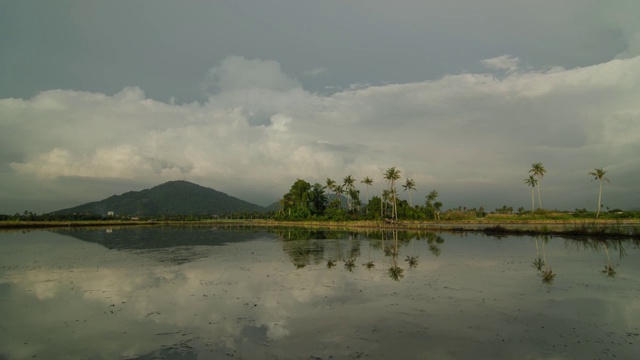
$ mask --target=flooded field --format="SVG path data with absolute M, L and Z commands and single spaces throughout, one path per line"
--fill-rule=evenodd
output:
M 637 241 L 546 238 L 437 233 L 317 231 L 304 229 L 218 228 L 156 228 L 82 229 L 0 233 L 0 359 L 432 359 L 635 359 L 640 353 L 640 252 Z

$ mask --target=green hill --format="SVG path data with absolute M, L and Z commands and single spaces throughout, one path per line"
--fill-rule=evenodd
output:
M 146 190 L 129 192 L 119 195 L 115 195 L 103 200 L 53 212 L 55 214 L 68 214 L 91 213 L 106 216 L 108 212 L 113 211 L 115 215 L 144 216 L 200 214 L 219 215 L 238 212 L 266 212 L 265 208 L 228 195 L 224 193 L 186 181 L 171 181 Z

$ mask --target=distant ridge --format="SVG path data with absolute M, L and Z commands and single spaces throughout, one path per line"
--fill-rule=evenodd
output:
M 106 199 L 56 211 L 52 214 L 67 214 L 90 213 L 105 216 L 112 210 L 115 215 L 144 216 L 173 215 L 205 214 L 216 215 L 238 212 L 267 212 L 266 208 L 228 195 L 224 193 L 186 181 L 170 181 L 149 189 L 127 192 L 120 195 L 114 195 Z

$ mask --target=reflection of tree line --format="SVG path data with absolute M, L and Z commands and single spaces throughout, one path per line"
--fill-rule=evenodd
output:
M 362 255 L 361 250 L 361 241 L 367 241 L 367 260 L 361 265 L 368 270 L 374 269 L 377 265 L 371 258 L 371 249 L 382 251 L 385 257 L 389 257 L 389 267 L 387 272 L 391 279 L 398 281 L 404 277 L 404 269 L 398 259 L 401 247 L 408 248 L 408 253 L 405 260 L 409 269 L 417 268 L 419 256 L 415 255 L 413 247 L 413 241 L 426 240 L 430 252 L 435 256 L 439 256 L 441 252 L 440 246 L 444 241 L 443 237 L 431 232 L 418 232 L 391 230 L 365 231 L 361 232 L 349 231 L 332 231 L 304 228 L 287 228 L 273 230 L 284 241 L 283 248 L 297 268 L 302 268 L 312 263 L 319 264 L 326 259 L 326 267 L 330 269 L 335 268 L 338 262 L 342 262 L 346 271 L 353 272 L 358 266 L 357 258 Z
M 601 272 L 609 277 L 615 277 L 617 273 L 616 268 L 613 263 L 609 251 L 610 248 L 618 252 L 619 260 L 627 255 L 624 245 L 629 242 L 636 246 L 640 245 L 640 241 L 636 240 L 628 240 L 612 239 L 608 240 L 598 239 L 565 239 L 565 246 L 574 245 L 578 248 L 581 248 L 597 252 L 604 250 L 606 257 L 606 264 Z M 543 283 L 551 285 L 556 277 L 556 274 L 547 262 L 545 243 L 546 245 L 552 237 L 544 236 L 535 236 L 536 256 L 532 264 L 540 274 Z M 539 245 L 539 240 L 541 240 L 541 248 Z M 542 249 L 542 257 L 540 254 L 540 249 Z
M 382 251 L 385 257 L 389 259 L 387 273 L 390 278 L 397 281 L 401 280 L 405 274 L 405 270 L 416 268 L 419 263 L 419 256 L 415 254 L 413 245 L 414 241 L 426 241 L 428 249 L 434 256 L 438 256 L 442 253 L 441 244 L 445 241 L 440 235 L 430 232 L 387 230 L 353 231 L 332 231 L 303 228 L 286 228 L 275 231 L 284 242 L 284 249 L 290 257 L 294 265 L 298 268 L 302 268 L 311 263 L 319 264 L 325 261 L 327 269 L 334 269 L 338 263 L 342 263 L 346 271 L 353 272 L 358 266 L 357 258 L 361 255 L 361 241 L 367 241 L 366 260 L 360 265 L 368 270 L 373 270 L 378 264 L 371 257 L 371 251 Z M 606 264 L 601 272 L 609 277 L 615 277 L 617 273 L 616 267 L 611 258 L 610 250 L 617 252 L 621 260 L 626 254 L 625 246 L 630 242 L 636 246 L 640 245 L 640 240 L 628 240 L 614 239 L 606 240 L 589 238 L 583 239 L 568 238 L 564 240 L 566 246 L 573 244 L 577 247 L 605 253 L 606 259 Z M 557 274 L 548 261 L 547 246 L 552 236 L 534 236 L 536 252 L 536 256 L 532 264 L 539 274 L 543 283 L 549 285 L 553 283 Z M 401 251 L 407 253 L 403 262 L 399 260 Z

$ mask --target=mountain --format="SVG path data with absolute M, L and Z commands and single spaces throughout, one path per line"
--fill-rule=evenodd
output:
M 224 193 L 186 181 L 170 181 L 147 190 L 129 192 L 119 195 L 115 195 L 103 200 L 53 212 L 55 214 L 93 213 L 104 216 L 112 210 L 116 215 L 130 215 L 147 216 L 201 214 L 219 215 L 236 212 L 266 212 L 265 208 L 228 195 Z

